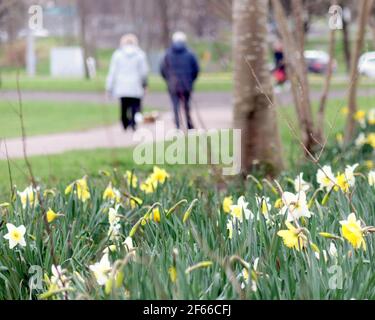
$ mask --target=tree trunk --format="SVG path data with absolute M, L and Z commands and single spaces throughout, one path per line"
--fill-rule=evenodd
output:
M 375 14 L 374 12 L 372 17 L 370 17 L 370 27 L 373 40 L 373 47 L 375 50 L 375 18 Z
M 89 50 L 86 37 L 86 33 L 87 13 L 87 5 L 84 0 L 78 0 L 78 5 L 80 24 L 80 41 L 83 52 L 85 76 L 86 79 L 89 79 L 89 72 L 87 64 L 87 59 L 89 55 Z
M 358 70 L 358 61 L 363 47 L 369 15 L 371 11 L 373 0 L 364 0 L 358 2 L 359 6 L 358 27 L 356 38 L 356 42 L 352 58 L 351 65 L 350 83 L 348 101 L 348 105 L 349 111 L 346 125 L 345 138 L 346 143 L 353 139 L 356 123 L 354 117 L 354 115 L 357 109 L 357 105 L 356 102 L 357 98 Z
M 170 24 L 168 13 L 168 0 L 158 0 L 160 12 L 160 18 L 162 37 L 162 44 L 164 48 L 168 48 L 170 44 L 170 37 L 171 35 L 169 22 Z
M 350 65 L 351 61 L 351 51 L 350 44 L 349 27 L 348 23 L 345 18 L 344 16 L 342 20 L 343 21 L 342 36 L 344 52 L 344 56 L 346 67 L 347 73 L 349 74 L 351 69 Z
M 303 39 L 301 35 L 299 38 L 299 43 L 297 44 L 288 27 L 287 19 L 283 8 L 279 0 L 272 0 L 275 17 L 283 42 L 284 54 L 286 61 L 287 71 L 288 77 L 291 82 L 291 86 L 295 107 L 301 130 L 302 141 L 306 153 L 313 152 L 316 146 L 317 142 L 314 129 L 309 93 L 309 86 L 307 76 L 306 68 L 301 39 Z M 299 15 L 301 11 L 295 11 L 295 15 Z M 296 17 L 299 22 L 302 18 Z
M 261 166 L 271 175 L 275 175 L 282 167 L 281 151 L 276 112 L 273 103 L 273 93 L 267 59 L 267 15 L 268 9 L 263 0 L 234 0 L 233 7 L 233 29 L 234 87 L 234 127 L 242 130 L 242 172 L 248 172 L 257 165 Z

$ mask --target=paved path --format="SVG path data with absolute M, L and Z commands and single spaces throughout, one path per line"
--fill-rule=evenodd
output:
M 156 123 L 151 124 L 143 124 L 135 134 L 131 131 L 124 131 L 120 124 L 116 124 L 111 126 L 91 129 L 91 130 L 27 137 L 26 142 L 27 152 L 28 156 L 43 155 L 60 154 L 67 151 L 80 150 L 87 150 L 101 148 L 118 148 L 135 146 L 140 142 L 137 138 L 143 138 L 142 141 L 148 142 L 164 140 L 164 136 L 160 134 L 160 129 L 157 129 Z M 197 128 L 231 128 L 231 109 L 224 109 L 220 112 L 216 112 L 212 107 L 198 113 L 193 109 L 192 114 L 193 120 Z M 15 159 L 23 157 L 23 141 L 19 137 L 0 141 L 0 159 L 6 159 L 6 147 L 7 149 L 9 158 Z M 158 120 L 158 128 L 162 124 L 166 131 L 174 127 L 173 121 L 171 113 L 163 112 Z M 143 135 L 142 129 L 148 129 L 149 134 Z M 204 119 L 204 125 L 202 125 L 199 119 Z
M 93 92 L 89 93 L 82 93 L 44 92 L 38 92 L 24 91 L 22 94 L 22 99 L 26 101 L 48 101 L 83 102 L 104 104 L 110 102 L 103 93 L 97 93 Z M 202 105 L 205 107 L 217 107 L 232 106 L 232 98 L 230 92 L 199 92 L 194 94 L 194 103 L 198 105 Z M 160 93 L 149 93 L 145 95 L 144 105 L 156 108 L 169 110 L 170 106 L 170 100 L 167 93 L 162 92 Z M 18 99 L 17 93 L 14 91 L 0 91 L 0 100 L 7 100 L 14 101 Z M 114 100 L 111 100 L 112 103 L 118 103 Z
M 119 123 L 112 126 L 92 129 L 85 131 L 74 132 L 28 137 L 26 141 L 28 156 L 39 155 L 57 154 L 73 150 L 86 150 L 100 148 L 113 148 L 130 147 L 136 145 L 137 143 L 132 132 L 124 132 Z M 194 102 L 192 108 L 192 116 L 197 128 L 230 128 L 232 120 L 232 99 L 231 95 L 228 91 L 227 93 L 196 93 L 194 97 Z M 47 101 L 80 101 L 101 103 L 105 103 L 106 100 L 103 94 L 89 93 L 23 92 L 22 96 L 24 100 Z M 153 93 L 146 96 L 145 104 L 151 106 L 169 111 L 170 103 L 168 96 L 164 93 Z M 22 139 L 18 138 L 6 139 L 9 158 L 20 158 L 23 156 Z M 166 129 L 174 127 L 171 112 L 162 112 L 160 121 L 162 121 Z M 292 103 L 290 93 L 285 92 L 276 96 L 280 106 Z M 13 100 L 18 98 L 15 92 L 3 92 L 0 92 L 0 99 Z M 151 131 L 157 141 L 164 138 L 155 133 L 155 124 L 149 124 L 141 126 Z M 342 98 L 346 96 L 346 91 L 332 91 L 329 98 Z M 375 89 L 361 89 L 358 94 L 364 96 L 375 95 Z M 4 141 L 0 141 L 0 159 L 5 159 L 6 157 Z M 319 99 L 320 93 L 315 91 L 311 95 L 312 99 Z

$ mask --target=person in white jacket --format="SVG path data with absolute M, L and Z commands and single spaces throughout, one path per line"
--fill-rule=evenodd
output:
M 138 47 L 138 40 L 136 36 L 132 34 L 126 34 L 121 39 L 120 48 L 115 51 L 112 57 L 106 83 L 106 89 L 108 94 L 120 100 L 121 108 L 121 119 L 125 131 L 130 125 L 134 131 L 136 129 L 136 120 L 137 116 L 141 111 L 141 101 L 144 95 L 147 84 L 147 78 L 149 70 L 146 54 Z

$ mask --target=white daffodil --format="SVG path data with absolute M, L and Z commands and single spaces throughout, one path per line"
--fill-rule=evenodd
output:
M 131 237 L 127 237 L 124 242 L 123 244 L 127 252 L 130 252 L 134 250 L 134 246 L 133 241 Z
M 251 280 L 251 289 L 253 292 L 257 292 L 257 284 L 255 280 L 253 279 L 249 279 L 249 274 L 248 269 L 244 268 L 241 273 L 240 276 L 241 276 L 243 280 L 241 283 L 241 289 L 245 289 L 246 285 L 250 282 L 248 281 Z M 256 258 L 254 262 L 253 268 L 254 272 L 257 272 L 258 262 L 259 262 L 259 258 Z
M 295 191 L 298 192 L 302 191 L 307 192 L 310 188 L 310 184 L 305 181 L 304 181 L 303 177 L 303 173 L 300 173 L 296 178 L 294 181 L 294 183 Z
M 370 171 L 368 174 L 368 182 L 370 186 L 374 186 L 375 184 L 375 171 Z
M 103 254 L 109 254 L 111 252 L 116 252 L 117 250 L 117 249 L 116 245 L 111 245 L 107 247 L 103 250 Z
M 328 261 L 328 257 L 327 252 L 326 250 L 323 250 L 322 253 L 325 263 L 326 262 Z M 320 259 L 320 253 L 318 252 L 314 252 L 315 256 L 319 261 Z
M 242 223 L 244 216 L 246 220 L 247 220 L 254 217 L 253 213 L 248 209 L 247 210 L 248 202 L 245 202 L 245 198 L 246 197 L 242 196 L 238 199 L 237 204 L 233 205 L 230 206 L 230 213 L 232 217 L 233 220 L 237 220 Z
M 306 199 L 306 194 L 302 191 L 296 194 L 288 192 L 284 192 L 282 195 L 282 200 L 284 205 L 281 210 L 281 214 L 284 215 L 287 213 L 287 220 L 288 222 L 292 221 L 297 220 L 301 217 L 306 217 L 308 218 L 313 214 L 309 211 Z
M 231 239 L 232 239 L 233 235 L 233 224 L 232 220 L 229 219 L 227 222 L 227 225 L 226 225 L 228 233 L 228 238 Z
M 136 253 L 132 238 L 131 237 L 127 237 L 124 242 L 123 244 L 126 252 L 130 254 L 130 256 L 135 257 L 136 255 Z
M 9 241 L 9 248 L 12 249 L 18 245 L 22 246 L 26 246 L 26 242 L 24 237 L 26 230 L 25 226 L 23 225 L 17 227 L 10 223 L 7 223 L 6 228 L 7 226 L 8 232 L 5 236 L 3 237 Z
M 108 233 L 109 238 L 111 241 L 115 241 L 119 239 L 121 235 L 120 229 L 121 231 L 121 225 L 117 223 L 118 224 L 111 224 L 109 228 Z
M 354 173 L 355 169 L 360 165 L 358 164 L 357 164 L 350 166 L 346 166 L 345 173 L 344 172 L 346 180 L 350 187 L 353 187 L 355 184 L 355 178 Z
M 58 266 L 52 265 L 51 270 L 52 274 L 51 279 L 51 283 L 58 286 L 59 289 L 61 289 L 65 288 L 69 286 L 69 279 L 65 276 L 66 272 L 67 271 L 60 266 Z
M 367 143 L 367 139 L 364 133 L 362 131 L 355 140 L 355 146 L 360 147 Z
M 336 258 L 338 255 L 337 249 L 334 243 L 332 242 L 331 241 L 330 246 L 328 251 L 330 255 L 330 256 Z
M 317 181 L 320 186 L 320 188 L 325 189 L 326 189 L 327 192 L 331 190 L 335 185 L 336 183 L 336 179 L 332 171 L 331 167 L 326 165 L 321 170 L 320 168 L 317 172 Z
M 105 285 L 108 280 L 109 276 L 109 274 L 112 268 L 109 259 L 108 254 L 104 254 L 99 263 L 95 263 L 94 265 L 90 265 L 89 268 L 94 274 L 95 277 L 98 284 L 101 286 Z
M 112 226 L 118 224 L 120 221 L 120 217 L 118 215 L 118 206 L 116 209 L 110 208 L 108 214 L 108 220 L 110 225 Z
M 32 186 L 28 186 L 23 192 L 17 191 L 17 193 L 20 198 L 23 208 L 25 208 L 29 202 L 30 207 L 37 203 L 36 192 L 36 191 Z
M 270 199 L 267 197 L 263 197 L 265 196 L 259 197 L 257 196 L 255 197 L 258 208 L 258 209 L 263 216 L 264 216 L 266 220 L 269 220 L 269 213 L 272 207 L 271 203 L 270 205 Z M 259 219 L 259 216 L 258 217 Z

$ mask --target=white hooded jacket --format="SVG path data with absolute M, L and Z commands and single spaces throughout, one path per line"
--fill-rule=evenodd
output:
M 119 98 L 125 97 L 130 98 L 142 98 L 144 94 L 144 85 L 147 80 L 147 77 L 149 69 L 145 53 L 138 47 L 133 45 L 127 45 L 115 51 L 112 57 L 106 83 L 106 90 L 111 93 L 114 97 Z

